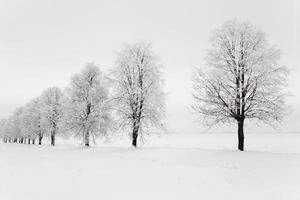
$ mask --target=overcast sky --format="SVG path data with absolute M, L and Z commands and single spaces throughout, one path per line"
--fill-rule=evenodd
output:
M 75 0 L 0 0 L 0 118 L 5 118 L 12 114 L 15 108 L 23 105 L 31 99 L 37 96 L 46 88 L 52 86 L 58 86 L 63 88 L 67 85 L 72 74 L 79 72 L 85 63 L 94 61 L 102 70 L 106 71 L 113 66 L 116 59 L 116 52 L 120 50 L 124 43 L 131 43 L 143 40 L 153 42 L 153 50 L 160 57 L 165 68 L 165 74 L 167 98 L 167 123 L 169 131 L 191 133 L 202 132 L 207 130 L 197 122 L 196 117 L 188 110 L 192 102 L 191 94 L 191 78 L 194 68 L 198 66 L 204 66 L 204 58 L 209 47 L 209 37 L 211 32 L 226 21 L 231 19 L 246 20 L 262 28 L 268 35 L 268 41 L 282 50 L 282 63 L 292 70 L 289 89 L 293 94 L 288 100 L 293 112 L 282 126 L 279 126 L 277 131 L 300 131 L 299 123 L 300 115 L 300 72 L 299 68 L 300 58 L 299 46 L 300 42 L 300 5 L 298 0 L 251 0 L 247 1 L 239 0 L 147 0 L 120 0 L 116 1 L 86 0 L 79 1 Z M 254 131 L 273 131 L 270 127 L 265 126 L 257 127 L 251 124 L 248 129 Z M 215 131 L 235 130 L 236 126 L 228 127 L 219 126 Z

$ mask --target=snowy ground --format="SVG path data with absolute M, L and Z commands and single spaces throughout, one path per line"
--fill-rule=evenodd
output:
M 157 199 L 208 200 L 212 199 L 275 200 L 279 199 L 286 200 L 300 200 L 300 134 L 248 134 L 246 140 L 246 152 L 236 152 L 236 135 L 227 134 L 191 135 L 179 134 L 173 135 L 152 136 L 142 148 L 134 149 L 130 147 L 127 139 L 119 138 L 112 142 L 101 143 L 91 148 L 80 147 L 78 143 L 59 141 L 57 147 L 10 144 L 0 144 L 0 200 L 16 199 L 27 200 L 40 200 L 47 199 L 56 200 L 123 199 Z

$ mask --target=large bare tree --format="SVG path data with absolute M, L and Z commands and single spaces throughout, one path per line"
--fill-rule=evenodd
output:
M 195 111 L 203 116 L 208 125 L 214 125 L 219 123 L 236 122 L 238 125 L 238 149 L 244 151 L 244 123 L 245 119 L 255 119 L 270 124 L 281 121 L 284 116 L 286 106 L 285 101 L 286 94 L 285 90 L 287 79 L 287 69 L 283 66 L 279 64 L 280 53 L 278 49 L 271 47 L 266 40 L 266 34 L 258 28 L 246 22 L 229 21 L 213 33 L 211 40 L 212 45 L 208 53 L 206 70 L 198 68 L 193 81 L 193 91 L 194 103 L 192 107 Z
M 129 128 L 131 131 L 132 144 L 135 148 L 137 145 L 138 136 L 141 136 L 143 132 L 148 132 L 152 129 L 163 128 L 162 118 L 164 114 L 165 109 L 164 105 L 165 95 L 162 89 L 163 83 L 160 70 L 161 66 L 158 59 L 152 51 L 149 44 L 141 42 L 133 45 L 127 45 L 118 55 L 117 63 L 112 73 L 115 84 L 114 90 L 115 110 L 117 111 L 117 115 L 116 121 L 118 125 L 123 128 Z

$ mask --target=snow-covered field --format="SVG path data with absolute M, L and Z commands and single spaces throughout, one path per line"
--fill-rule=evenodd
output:
M 89 148 L 82 147 L 76 142 L 69 142 L 58 140 L 57 147 L 14 144 L 0 144 L 0 200 L 16 199 L 27 200 L 39 200 L 48 199 L 54 200 L 125 199 L 146 199 L 197 200 L 201 199 L 258 200 L 296 200 L 300 199 L 300 134 L 246 134 L 246 152 L 236 152 L 236 134 L 202 134 L 196 135 L 176 134 L 172 135 L 151 136 L 141 148 L 135 149 L 131 148 L 129 140 L 125 138 L 118 138 L 111 142 L 99 142 L 96 146 Z

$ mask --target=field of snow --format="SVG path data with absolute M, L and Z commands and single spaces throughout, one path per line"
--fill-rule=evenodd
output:
M 69 142 L 58 139 L 58 145 L 54 147 L 47 145 L 40 146 L 15 144 L 0 144 L 0 200 L 40 200 L 47 199 L 56 200 L 125 199 L 143 199 L 200 200 L 240 199 L 247 200 L 300 200 L 300 134 L 246 134 L 246 152 L 237 152 L 236 147 L 236 134 L 201 134 L 197 135 L 177 134 L 170 135 L 152 136 L 138 149 L 130 148 L 130 141 L 126 138 L 117 138 L 109 142 L 100 141 L 94 146 L 90 148 L 81 147 L 79 142 Z

